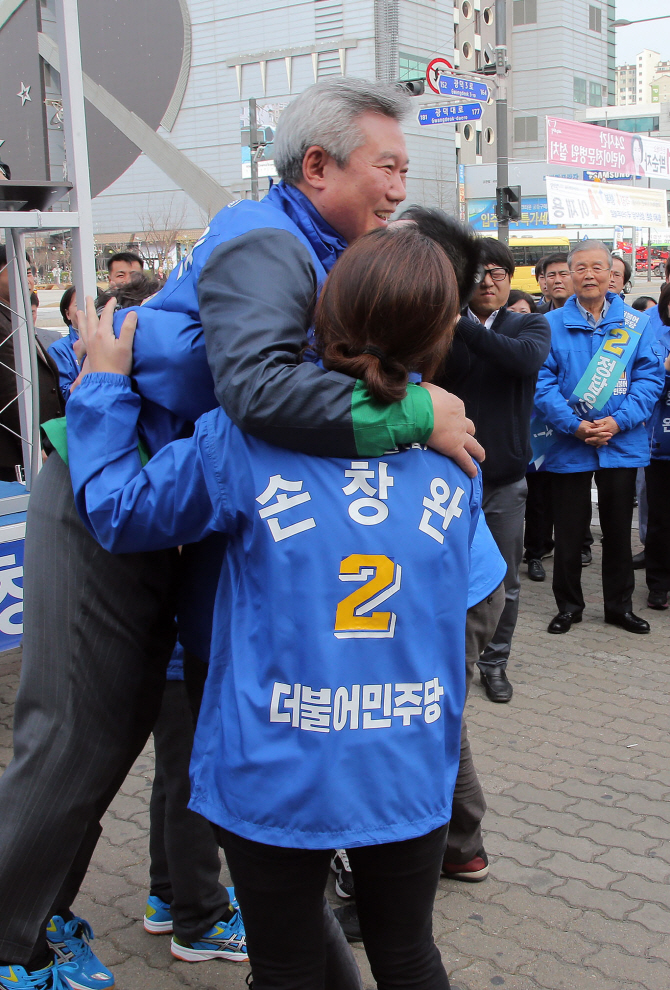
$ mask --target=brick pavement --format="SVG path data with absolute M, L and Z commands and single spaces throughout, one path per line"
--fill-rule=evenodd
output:
M 596 543 L 594 565 L 584 571 L 588 605 L 584 622 L 562 638 L 547 635 L 545 627 L 554 610 L 549 582 L 534 585 L 523 576 L 521 612 L 509 674 L 516 690 L 510 705 L 491 705 L 477 683 L 466 708 L 473 748 L 490 807 L 484 826 L 492 873 L 486 882 L 472 886 L 441 880 L 435 911 L 435 933 L 455 990 L 483 990 L 499 986 L 512 990 L 666 990 L 670 985 L 670 749 L 667 699 L 670 616 L 645 609 L 643 572 L 637 572 L 636 610 L 652 622 L 652 635 L 634 636 L 603 624 L 599 576 L 600 548 Z M 98 936 L 95 945 L 103 961 L 114 969 L 119 990 L 177 990 L 184 987 L 242 990 L 248 967 L 223 961 L 189 965 L 171 960 L 168 939 L 144 934 L 140 920 L 147 890 L 148 806 L 152 773 L 151 749 L 147 747 L 104 820 L 104 832 L 76 908 L 91 921 Z M 18 678 L 18 655 L 5 654 L 0 661 L 0 764 L 9 758 L 11 703 Z M 368 988 L 374 985 L 361 948 L 354 949 Z

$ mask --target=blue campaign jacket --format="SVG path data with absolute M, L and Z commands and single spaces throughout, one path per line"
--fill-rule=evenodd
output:
M 545 314 L 553 332 L 550 354 L 539 373 L 535 399 L 536 413 L 557 430 L 557 440 L 546 452 L 545 470 L 561 473 L 570 473 L 613 467 L 640 467 L 649 463 L 649 448 L 646 425 L 660 394 L 664 378 L 659 348 L 646 315 L 630 309 L 617 295 L 607 292 L 610 306 L 602 323 L 593 332 L 578 310 L 575 296 L 570 297 L 564 307 Z M 596 449 L 573 436 L 581 421 L 567 401 L 610 327 L 622 324 L 625 312 L 640 318 L 637 328 L 643 330 L 637 349 L 626 370 L 626 380 L 601 411 L 592 410 L 589 419 L 594 420 L 612 415 L 621 429 L 606 445 Z
M 665 452 L 661 450 L 659 439 L 670 432 L 670 374 L 665 370 L 665 379 L 662 392 L 649 421 L 648 428 L 650 440 L 650 454 L 652 460 L 670 460 L 670 449 Z M 670 328 L 662 323 L 659 317 L 657 323 L 653 326 L 663 362 L 670 353 Z M 666 446 L 670 448 L 670 444 Z
M 79 338 L 78 332 L 70 325 L 67 335 L 60 340 L 56 340 L 48 349 L 48 353 L 52 357 L 58 368 L 61 393 L 65 402 L 69 399 L 71 385 L 78 376 L 80 369 L 73 347 L 74 342 Z
M 239 431 L 219 408 L 199 419 L 193 436 L 167 445 L 141 470 L 136 427 L 141 401 L 122 375 L 89 375 L 68 401 L 68 447 L 76 504 L 89 529 L 107 550 L 140 551 L 200 540 L 215 532 L 228 533 L 228 550 L 222 562 L 216 595 L 210 667 L 193 749 L 191 808 L 210 820 L 246 838 L 279 846 L 324 849 L 398 841 L 425 834 L 450 820 L 452 795 L 458 766 L 465 677 L 464 644 L 469 549 L 479 513 L 482 478 L 471 480 L 450 460 L 420 446 L 368 461 L 315 457 L 274 447 Z

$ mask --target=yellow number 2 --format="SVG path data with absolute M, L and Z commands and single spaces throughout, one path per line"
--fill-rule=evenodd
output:
M 392 638 L 395 631 L 396 613 L 371 611 L 401 589 L 401 566 L 384 555 L 374 555 L 352 554 L 341 561 L 339 576 L 340 581 L 365 582 L 364 586 L 353 592 L 340 602 L 337 607 L 334 634 L 338 638 Z

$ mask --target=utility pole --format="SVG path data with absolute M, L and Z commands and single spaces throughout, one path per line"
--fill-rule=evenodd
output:
M 252 200 L 258 201 L 259 197 L 258 182 L 258 141 L 257 118 L 256 99 L 249 99 L 249 126 L 250 130 L 249 135 L 251 182 L 251 196 Z
M 496 95 L 496 115 L 497 185 L 498 189 L 505 189 L 509 185 L 508 127 L 507 73 L 508 69 L 506 35 L 506 0 L 495 0 L 495 35 Z M 498 239 L 505 244 L 509 244 L 509 216 L 498 216 Z

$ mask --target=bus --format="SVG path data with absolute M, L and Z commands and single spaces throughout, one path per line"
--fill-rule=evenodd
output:
M 566 254 L 570 251 L 570 239 L 566 236 L 547 236 L 537 238 L 517 236 L 510 236 L 509 246 L 513 254 L 516 268 L 511 284 L 512 288 L 524 291 L 535 295 L 539 295 L 539 287 L 534 275 L 534 266 L 543 256 L 558 252 Z

